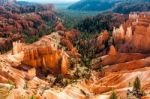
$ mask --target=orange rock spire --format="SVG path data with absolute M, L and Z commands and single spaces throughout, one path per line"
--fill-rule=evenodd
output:
M 108 55 L 116 55 L 117 53 L 117 52 L 114 46 L 112 44 L 110 47 L 110 51 L 109 49 Z
M 69 61 L 67 56 L 65 55 L 63 55 L 62 58 L 61 69 L 61 73 L 66 74 L 67 74 L 69 66 Z
M 132 32 L 132 28 L 130 27 L 128 27 L 127 30 L 125 37 L 125 41 L 127 41 L 127 42 L 132 40 L 132 34 L 133 36 Z

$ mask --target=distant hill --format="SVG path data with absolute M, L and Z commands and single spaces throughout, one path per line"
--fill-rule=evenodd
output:
M 50 10 L 54 8 L 54 5 L 52 4 L 43 4 L 31 2 L 21 1 L 16 1 L 15 3 L 9 4 L 5 4 L 4 6 L 7 11 L 11 11 L 11 12 L 20 14 L 27 13 L 36 12 L 48 10 L 50 9 Z
M 106 1 L 108 0 L 100 0 L 102 1 L 98 0 L 82 0 L 68 7 L 68 9 L 75 10 L 91 11 L 101 11 L 109 9 L 115 5 L 116 3 L 117 2 L 119 1 L 114 2 L 115 1 L 111 2 L 110 0 Z
M 122 3 L 116 6 L 113 10 L 113 12 L 120 13 L 129 14 L 127 13 L 133 12 L 137 12 L 150 11 L 150 2 L 146 2 L 140 3 L 139 2 L 135 3 L 131 3 L 127 2 L 129 3 Z
M 55 3 L 53 4 L 56 9 L 66 9 L 71 5 L 74 3 Z
M 106 12 L 108 13 L 101 13 L 93 17 L 88 17 L 83 20 L 82 20 L 74 27 L 76 28 L 82 32 L 87 33 L 98 33 L 103 30 L 105 30 L 112 31 L 113 29 L 113 27 L 117 27 L 124 22 L 125 22 L 126 19 L 128 19 L 127 15 L 114 13 Z
M 27 6 L 38 5 L 38 3 L 32 2 L 20 1 L 16 1 L 15 4 L 21 6 Z
M 145 11 L 150 10 L 150 7 L 147 5 L 150 5 L 150 0 L 82 0 L 68 7 L 68 9 L 74 10 L 89 11 L 106 11 L 106 10 L 118 12 L 122 12 L 122 11 L 118 11 L 120 7 L 123 11 L 126 6 L 128 8 L 124 10 L 128 10 L 130 11 L 125 11 L 126 14 L 126 12 L 135 11 L 143 11 L 143 10 Z M 137 6 L 139 7 L 136 7 Z M 133 9 L 135 10 L 132 10 Z

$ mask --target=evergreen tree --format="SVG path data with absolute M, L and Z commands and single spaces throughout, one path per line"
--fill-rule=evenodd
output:
M 139 77 L 136 77 L 136 78 L 134 82 L 133 90 L 138 91 L 142 90 L 141 89 L 141 83 Z
M 112 91 L 112 93 L 109 99 L 117 99 L 117 96 L 116 92 Z

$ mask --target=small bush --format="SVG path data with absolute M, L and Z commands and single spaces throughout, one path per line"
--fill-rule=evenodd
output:
M 112 93 L 109 99 L 117 99 L 117 95 L 115 91 L 112 91 Z

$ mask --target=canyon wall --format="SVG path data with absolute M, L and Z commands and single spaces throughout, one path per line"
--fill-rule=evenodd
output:
M 14 55 L 14 56 L 18 54 L 20 54 L 20 56 L 18 59 L 22 59 L 18 61 L 20 61 L 22 65 L 24 65 L 34 68 L 41 67 L 47 70 L 50 70 L 51 72 L 67 74 L 69 66 L 69 59 L 68 59 L 69 57 L 65 51 L 61 49 L 58 49 L 57 45 L 56 45 L 52 42 L 50 41 L 49 45 L 41 44 L 39 46 L 39 42 L 35 43 L 32 45 L 25 45 L 24 43 L 18 42 L 14 42 L 13 45 L 12 55 Z M 44 40 L 43 38 L 42 40 Z M 19 53 L 23 53 L 21 54 Z
M 150 17 L 149 15 L 141 14 L 130 14 L 129 16 L 129 20 L 122 25 L 121 24 L 120 28 L 115 29 L 115 27 L 113 33 L 113 38 L 115 46 L 119 52 L 130 52 L 139 53 L 137 52 L 142 53 L 148 53 L 150 52 L 150 48 L 149 43 L 150 45 L 150 38 L 149 40 L 150 36 Z

